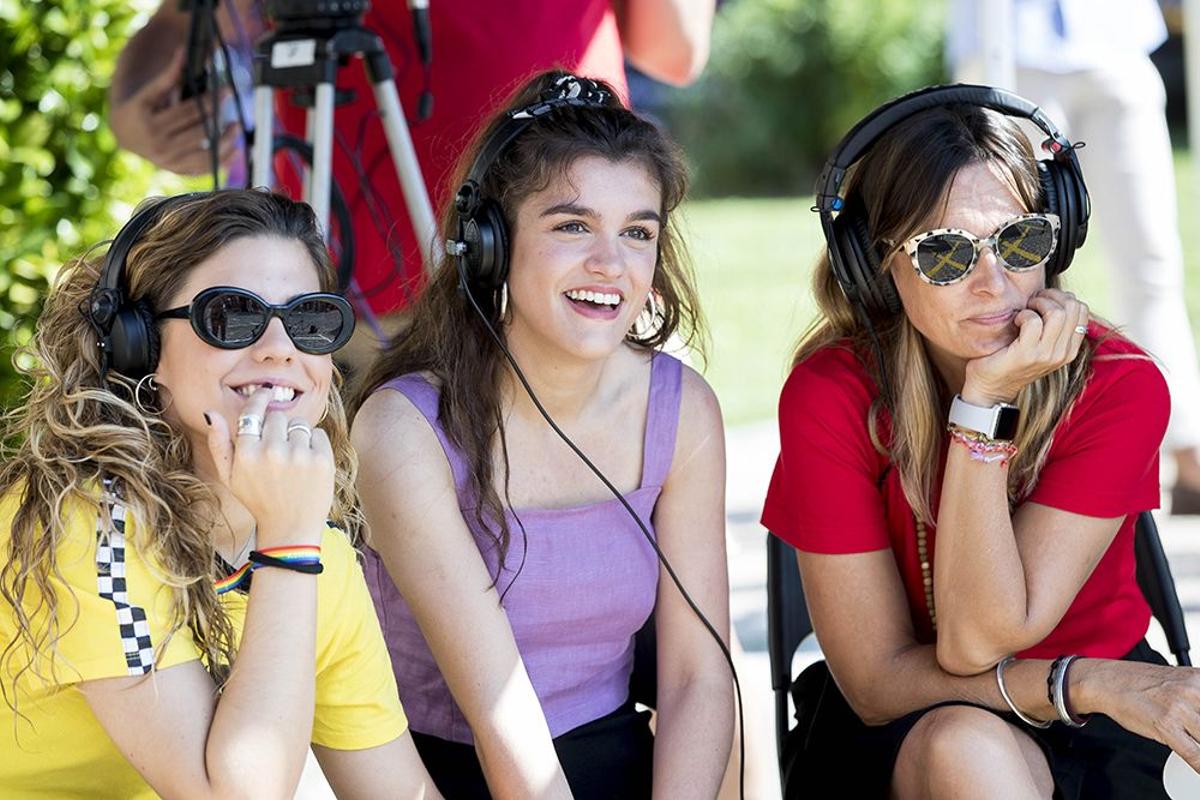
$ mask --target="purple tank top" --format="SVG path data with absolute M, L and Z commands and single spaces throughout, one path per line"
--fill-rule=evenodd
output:
M 464 514 L 491 575 L 500 577 L 497 584 L 519 651 L 554 737 L 614 711 L 626 701 L 633 662 L 633 637 L 654 610 L 659 570 L 655 553 L 625 509 L 614 499 L 587 505 L 557 509 L 520 509 L 516 512 L 525 528 L 525 564 L 513 579 L 522 554 L 522 536 L 511 511 L 507 513 L 511 534 L 505 569 L 498 572 L 496 548 L 491 534 L 474 529 L 473 514 Z M 403 704 L 413 730 L 455 742 L 473 743 L 470 727 L 454 701 L 413 616 L 373 549 L 365 548 L 365 574 L 385 636 Z M 673 458 L 681 395 L 681 364 L 676 358 L 657 352 L 652 359 L 640 487 L 625 496 L 654 536 L 651 516 Z M 439 391 L 420 376 L 409 373 L 379 387 L 402 392 L 427 419 L 441 443 L 454 475 L 460 509 L 474 509 L 466 488 L 467 467 L 463 454 L 448 438 L 438 419 Z

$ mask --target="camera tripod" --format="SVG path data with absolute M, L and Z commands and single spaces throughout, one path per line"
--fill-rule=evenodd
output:
M 337 101 L 335 83 L 339 67 L 353 57 L 361 57 L 379 110 L 389 148 L 426 270 L 431 271 L 439 256 L 434 215 L 395 84 L 393 71 L 381 38 L 355 18 L 335 25 L 321 19 L 321 25 L 282 25 L 257 42 L 254 63 L 254 111 L 255 129 L 252 153 L 252 186 L 274 186 L 272 165 L 276 141 L 273 135 L 274 90 L 279 87 L 312 91 L 313 103 L 308 109 L 306 138 L 311 142 L 311 164 L 304 174 L 303 198 L 313 207 L 320 225 L 328 237 L 332 182 L 333 118 Z

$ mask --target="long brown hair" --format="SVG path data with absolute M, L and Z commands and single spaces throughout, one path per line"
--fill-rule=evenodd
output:
M 637 346 L 654 350 L 676 335 L 697 353 L 702 351 L 703 325 L 690 266 L 672 214 L 686 195 L 687 175 L 679 150 L 659 128 L 622 106 L 612 88 L 598 81 L 611 98 L 606 105 L 568 106 L 558 108 L 532 122 L 495 160 L 482 180 L 482 195 L 499 204 L 512 238 L 519 205 L 527 198 L 566 174 L 581 157 L 596 156 L 613 162 L 633 161 L 645 167 L 661 188 L 661 216 L 667 220 L 658 237 L 658 260 L 651 286 L 660 303 L 657 317 L 648 329 L 627 338 Z M 372 392 L 391 378 L 413 372 L 430 372 L 440 383 L 439 415 L 449 437 L 464 452 L 469 468 L 468 490 L 477 501 L 473 517 L 478 529 L 493 532 L 503 565 L 510 535 L 493 474 L 492 447 L 498 436 L 507 476 L 507 460 L 499 390 L 507 368 L 502 355 L 482 321 L 461 294 L 455 262 L 443 257 L 432 279 L 412 309 L 411 324 L 378 358 L 355 389 L 349 406 L 355 412 Z M 536 77 L 520 88 L 470 146 L 458 164 L 454 186 L 460 185 L 483 146 L 493 138 L 507 111 L 524 108 L 547 95 L 564 72 L 551 70 Z M 446 239 L 455 235 L 456 215 L 446 212 L 441 228 Z
M 133 535 L 137 550 L 171 590 L 172 634 L 186 624 L 209 667 L 231 664 L 235 649 L 232 627 L 212 587 L 217 577 L 213 528 L 220 514 L 215 492 L 194 473 L 190 441 L 161 417 L 156 395 L 117 372 L 101 377 L 96 332 L 81 311 L 100 277 L 100 261 L 86 255 L 61 268 L 31 340 L 16 359 L 30 386 L 22 404 L 5 415 L 6 452 L 0 470 L 0 495 L 19 497 L 0 576 L 4 613 L 14 613 L 19 634 L 0 653 L 7 674 L 54 678 L 54 646 L 63 624 L 74 619 L 68 609 L 60 609 L 53 586 L 59 546 L 70 533 L 66 510 L 81 503 L 93 516 L 101 512 L 101 480 L 111 480 L 136 523 Z M 307 249 L 325 291 L 336 291 L 336 281 L 315 217 L 308 206 L 268 192 L 249 190 L 211 193 L 171 205 L 128 252 L 123 283 L 128 297 L 160 311 L 179 290 L 195 267 L 230 242 L 247 236 L 272 236 L 301 242 Z M 354 537 L 360 528 L 354 484 L 356 464 L 349 442 L 344 409 L 335 389 L 321 425 L 331 439 L 338 468 L 332 519 Z M 0 688 L 13 708 L 16 696 L 6 684 Z
M 1030 212 L 1046 208 L 1034 154 L 1026 137 L 1013 119 L 980 106 L 954 105 L 919 112 L 888 131 L 855 166 L 847 184 L 845 206 L 865 214 L 872 247 L 885 256 L 879 262 L 886 271 L 898 244 L 910 238 L 943 212 L 953 180 L 964 166 L 987 163 Z M 907 500 L 917 516 L 930 525 L 934 522 L 930 499 L 943 444 L 945 409 L 950 401 L 949 390 L 930 361 L 923 338 L 903 312 L 873 318 L 886 370 L 881 374 L 875 358 L 867 357 L 875 347 L 869 332 L 841 290 L 833 274 L 827 254 L 821 254 L 813 276 L 813 290 L 820 313 L 799 344 L 792 363 L 801 363 L 820 349 L 842 343 L 854 349 L 881 392 L 868 415 L 872 440 L 880 451 L 888 453 L 898 470 Z M 1053 438 L 1054 430 L 1086 383 L 1096 343 L 1087 339 L 1073 362 L 1029 384 L 1017 399 L 1023 411 L 1008 479 L 1010 503 L 1016 503 L 1036 482 Z M 886 397 L 892 398 L 890 442 L 883 442 L 878 428 Z M 1058 288 L 1060 276 L 1047 274 L 1047 287 Z

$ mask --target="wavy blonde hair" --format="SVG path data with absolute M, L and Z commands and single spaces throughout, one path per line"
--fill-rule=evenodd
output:
M 61 608 L 51 582 L 60 575 L 56 558 L 61 542 L 70 535 L 67 504 L 80 504 L 94 515 L 104 513 L 101 480 L 111 480 L 135 521 L 133 545 L 171 591 L 171 633 L 157 646 L 160 654 L 168 638 L 187 625 L 206 664 L 216 675 L 235 658 L 234 630 L 212 586 L 218 575 L 213 530 L 221 516 L 214 489 L 195 475 L 189 439 L 161 418 L 156 396 L 124 375 L 110 371 L 107 380 L 101 376 L 96 333 L 82 312 L 101 274 L 101 260 L 85 255 L 60 269 L 31 341 L 15 359 L 29 386 L 23 404 L 4 415 L 5 450 L 0 471 L 0 496 L 19 495 L 0 578 L 0 598 L 17 622 L 17 635 L 0 650 L 0 667 L 16 681 L 23 675 L 55 681 L 55 641 L 75 620 L 67 609 Z M 231 241 L 246 237 L 267 236 L 299 241 L 309 253 L 323 290 L 336 291 L 336 280 L 311 208 L 267 191 L 239 190 L 205 194 L 171 205 L 129 251 L 122 282 L 128 297 L 159 311 L 180 290 L 193 269 Z M 356 540 L 361 528 L 354 484 L 356 461 L 349 442 L 345 412 L 337 390 L 342 380 L 335 370 L 335 385 L 321 424 L 333 445 L 337 475 L 331 519 Z M 7 703 L 15 709 L 16 693 L 0 684 Z
M 993 111 L 972 105 L 956 105 L 923 111 L 895 126 L 857 163 L 846 187 L 845 206 L 865 215 L 872 247 L 883 255 L 880 271 L 886 271 L 897 242 L 902 242 L 929 226 L 945 210 L 949 189 L 958 171 L 969 164 L 986 163 L 1009 186 L 1028 212 L 1046 208 L 1034 154 L 1026 137 L 1012 119 Z M 927 524 L 935 523 L 930 500 L 944 442 L 947 410 L 953 395 L 929 359 L 924 338 L 903 313 L 872 317 L 884 370 L 871 355 L 876 346 L 868 329 L 839 287 L 826 254 L 821 255 L 813 275 L 813 290 L 820 314 L 802 337 L 792 362 L 797 365 L 825 347 L 846 346 L 856 353 L 876 385 L 884 390 L 874 401 L 867 421 L 874 447 L 890 458 L 898 471 L 907 501 L 916 516 Z M 1034 488 L 1059 424 L 1086 384 L 1097 342 L 1086 338 L 1074 361 L 1024 387 L 1017 400 L 1022 412 L 1015 443 L 1019 449 L 1008 472 L 1009 505 L 1015 505 Z M 891 435 L 886 443 L 879 424 L 890 396 Z M 1047 287 L 1058 288 L 1060 279 L 1055 275 L 1047 277 Z

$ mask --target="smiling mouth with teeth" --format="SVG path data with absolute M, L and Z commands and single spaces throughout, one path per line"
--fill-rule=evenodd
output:
M 604 293 L 582 290 L 569 290 L 563 294 L 570 299 L 579 302 L 584 302 L 596 305 L 614 308 L 618 306 L 621 302 L 621 296 L 615 293 Z
M 293 387 L 281 386 L 274 386 L 270 384 L 247 384 L 234 389 L 237 393 L 245 397 L 249 397 L 260 388 L 265 387 L 272 389 L 272 402 L 288 402 L 294 399 L 298 392 Z

